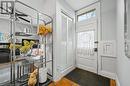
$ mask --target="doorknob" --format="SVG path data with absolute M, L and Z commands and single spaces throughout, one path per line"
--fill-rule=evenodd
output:
M 94 51 L 97 52 L 98 50 L 98 48 L 94 48 Z

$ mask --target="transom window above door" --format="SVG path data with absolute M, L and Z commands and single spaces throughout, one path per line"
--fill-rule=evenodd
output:
M 87 12 L 80 15 L 78 15 L 77 20 L 78 18 L 78 22 L 85 20 L 86 20 L 96 17 L 96 9 L 92 9 L 94 10 L 91 10 Z

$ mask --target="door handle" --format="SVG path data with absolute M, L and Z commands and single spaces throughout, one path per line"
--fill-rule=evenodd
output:
M 98 44 L 98 41 L 93 42 L 96 44 Z
M 94 52 L 97 52 L 98 50 L 98 48 L 94 48 Z

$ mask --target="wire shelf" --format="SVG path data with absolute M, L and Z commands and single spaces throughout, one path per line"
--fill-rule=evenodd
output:
M 38 28 L 39 24 L 46 24 L 44 25 L 50 24 L 53 28 L 53 18 L 50 16 L 44 13 L 40 12 L 36 9 L 18 0 L 12 1 L 7 1 L 2 0 L 1 3 L 1 7 L 0 5 L 1 12 L 0 17 L 1 21 L 5 21 L 10 22 L 10 43 L 15 45 L 16 43 L 16 36 L 26 36 L 24 37 L 33 36 L 39 36 L 36 34 L 32 33 L 16 32 L 16 24 L 20 24 L 24 25 L 29 26 L 32 28 Z M 42 67 L 41 65 L 47 66 L 47 63 L 51 63 L 52 69 L 52 74 L 48 73 L 47 73 L 50 78 L 48 78 L 48 79 L 45 83 L 39 84 L 39 80 L 38 83 L 36 86 L 45 86 L 52 82 L 53 78 L 53 33 L 51 33 L 52 35 L 52 43 L 47 43 L 46 37 L 45 35 L 45 40 L 44 44 L 45 48 L 45 56 L 42 58 L 36 60 L 32 59 L 31 60 L 32 56 L 24 57 L 20 57 L 16 56 L 15 51 L 15 46 L 11 51 L 11 55 L 10 59 L 11 61 L 5 64 L 2 65 L 5 65 L 10 64 L 10 70 L 11 68 L 10 74 L 11 72 L 10 79 L 11 77 L 10 81 L 0 84 L 0 86 L 27 86 L 28 78 L 29 75 L 28 74 L 32 72 L 31 70 L 26 73 L 22 70 L 25 70 L 26 65 L 33 65 L 34 68 L 34 69 L 36 68 L 40 69 L 38 68 Z M 52 45 L 50 47 L 52 48 L 51 52 L 52 56 L 51 60 L 47 60 L 47 56 L 46 55 L 47 51 L 46 47 L 47 47 L 49 46 L 47 45 Z M 24 62 L 26 61 L 27 63 L 22 64 L 22 62 Z M 28 9 L 25 10 L 22 10 L 24 8 L 23 7 Z M 38 63 L 36 67 L 34 64 Z M 31 15 L 31 12 L 35 12 L 33 13 Z M 4 5 L 5 3 L 6 7 Z M 17 68 L 17 73 L 16 71 Z M 22 7 L 22 9 L 20 8 Z M 1 63 L 0 65 L 1 67 Z

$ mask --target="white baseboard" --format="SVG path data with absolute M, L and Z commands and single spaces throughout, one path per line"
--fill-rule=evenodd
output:
M 90 67 L 85 66 L 80 64 L 77 64 L 77 68 L 78 68 L 88 71 L 92 72 L 97 74 L 97 73 L 96 69 L 94 69 Z
M 56 76 L 55 76 L 53 80 L 55 82 L 59 81 L 61 79 L 60 74 Z
M 118 76 L 116 74 L 116 86 L 121 86 L 119 80 Z
M 55 82 L 58 81 L 66 75 L 76 68 L 75 66 L 70 66 L 72 67 L 67 68 L 63 71 L 59 72 L 59 73 L 55 79 L 54 80 Z
M 116 74 L 115 73 L 111 73 L 106 71 L 99 71 L 98 74 L 105 77 L 109 77 L 108 78 L 116 80 Z
M 67 76 L 66 75 L 76 68 L 75 66 L 72 66 L 68 68 L 61 72 L 62 76 L 61 74 L 61 77 Z

